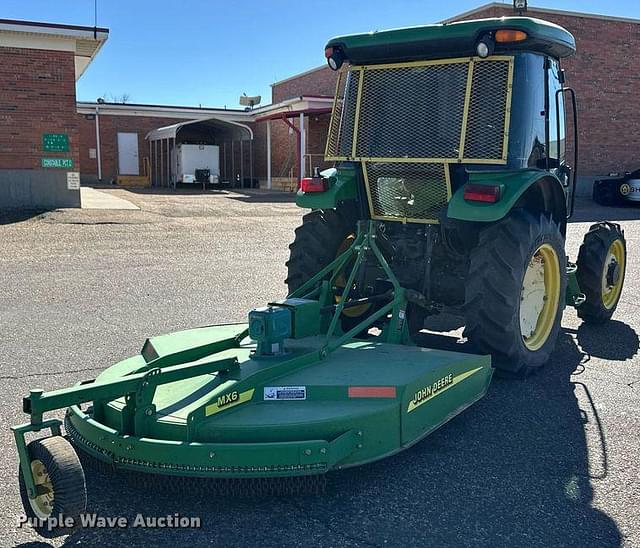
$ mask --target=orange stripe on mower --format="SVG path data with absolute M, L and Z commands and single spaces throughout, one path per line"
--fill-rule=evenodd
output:
M 348 394 L 349 398 L 396 398 L 396 386 L 352 386 L 348 388 Z

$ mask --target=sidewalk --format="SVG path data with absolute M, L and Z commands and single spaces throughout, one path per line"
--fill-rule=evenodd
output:
M 95 189 L 90 187 L 81 187 L 81 209 L 96 209 L 119 210 L 139 210 L 140 208 L 129 201 Z

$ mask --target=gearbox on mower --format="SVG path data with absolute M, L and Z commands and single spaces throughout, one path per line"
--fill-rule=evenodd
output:
M 576 50 L 572 35 L 557 25 L 529 18 L 514 17 L 418 27 L 330 39 L 325 51 L 330 67 L 340 71 L 325 155 L 336 166 L 301 182 L 297 204 L 312 209 L 296 232 L 288 263 L 288 297 L 249 312 L 248 323 L 205 327 L 149 338 L 139 354 L 107 368 L 97 378 L 57 391 L 34 390 L 23 400 L 30 422 L 13 428 L 20 461 L 19 481 L 24 509 L 45 537 L 69 533 L 86 507 L 85 475 L 77 453 L 116 470 L 141 474 L 145 478 L 227 482 L 236 493 L 240 484 L 275 489 L 269 479 L 285 482 L 287 492 L 294 492 L 297 478 L 307 487 L 332 470 L 368 463 L 405 450 L 485 395 L 495 367 L 514 373 L 527 373 L 544 365 L 554 347 L 565 305 L 575 306 L 582 319 L 599 324 L 611 318 L 620 298 L 626 266 L 626 243 L 618 224 L 597 222 L 586 235 L 575 265 L 565 255 L 565 230 L 573 209 L 577 148 L 570 168 L 565 152 L 564 97 L 571 98 L 576 143 L 575 95 L 565 84 L 559 61 Z M 473 354 L 418 347 L 412 341 L 425 324 L 445 311 L 481 352 Z M 66 408 L 64 439 L 60 420 L 44 418 L 47 412 Z M 26 443 L 25 434 L 49 430 L 52 435 Z M 72 518 L 53 528 L 52 518 L 61 514 Z

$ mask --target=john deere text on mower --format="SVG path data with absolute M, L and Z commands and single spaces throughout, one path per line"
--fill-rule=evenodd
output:
M 69 529 L 48 526 L 51 515 L 77 517 L 86 507 L 85 477 L 76 450 L 114 467 L 152 476 L 189 478 L 265 478 L 318 477 L 333 469 L 359 465 L 389 456 L 415 443 L 486 394 L 494 366 L 517 374 L 537 369 L 547 361 L 557 338 L 564 304 L 574 305 L 585 322 L 608 321 L 618 304 L 625 273 L 625 240 L 618 225 L 598 222 L 586 235 L 576 265 L 567 261 L 564 245 L 567 220 L 572 214 L 577 153 L 570 168 L 565 157 L 565 100 L 569 97 L 575 122 L 575 96 L 565 85 L 559 60 L 575 52 L 573 35 L 555 25 L 531 18 L 513 17 L 410 28 L 334 38 L 325 47 L 330 67 L 340 72 L 325 154 L 336 166 L 302 182 L 296 203 L 311 210 L 297 230 L 288 265 L 288 297 L 249 312 L 248 324 L 204 327 L 147 339 L 140 353 L 107 369 L 95 379 L 49 393 L 34 389 L 23 401 L 31 422 L 13 428 L 20 460 L 20 483 L 25 512 L 43 520 L 37 529 L 46 536 L 67 533 Z M 486 355 L 464 354 L 414 346 L 411 339 L 428 318 L 445 311 L 466 327 L 465 333 Z M 44 413 L 67 407 L 64 439 L 58 419 L 44 419 Z M 51 430 L 51 435 L 26 444 L 25 433 Z M 576 123 L 572 124 L 572 140 L 577 151 Z

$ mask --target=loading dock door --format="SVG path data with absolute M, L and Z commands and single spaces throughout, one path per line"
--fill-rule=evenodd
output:
M 139 175 L 138 141 L 138 133 L 119 133 L 117 134 L 118 148 L 118 171 L 119 175 Z

